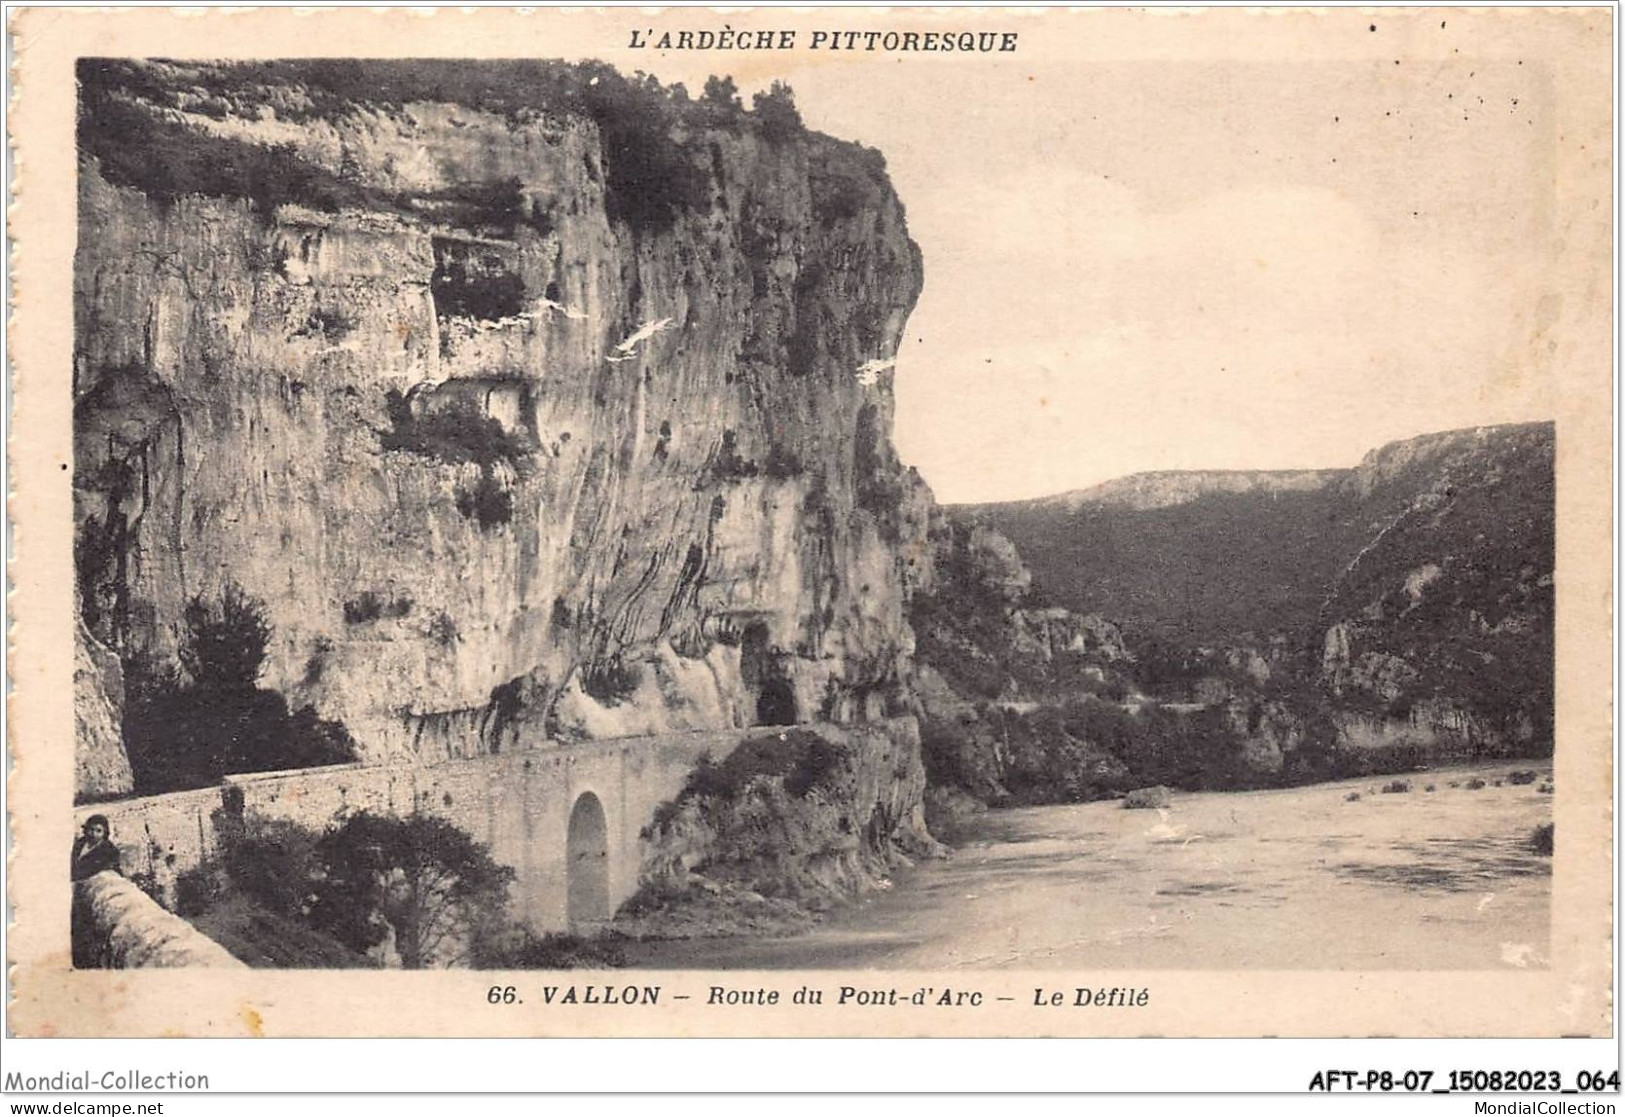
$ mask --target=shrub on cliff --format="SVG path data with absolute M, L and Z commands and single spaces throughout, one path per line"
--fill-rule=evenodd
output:
M 261 118 L 270 110 L 284 122 L 334 121 L 368 109 L 385 111 L 414 102 L 450 103 L 502 116 L 513 126 L 564 115 L 589 118 L 600 132 L 606 211 L 638 233 L 668 230 L 682 213 L 709 209 L 713 184 L 705 163 L 703 129 L 740 131 L 753 122 L 775 144 L 805 130 L 788 89 L 781 84 L 755 98 L 755 113 L 745 112 L 731 78 L 712 77 L 698 100 L 644 73 L 627 76 L 603 62 L 412 60 L 319 59 L 248 63 L 170 63 L 165 70 L 129 60 L 81 59 L 76 72 L 80 90 L 78 149 L 98 162 L 105 177 L 166 204 L 187 195 L 247 198 L 263 213 L 287 201 L 326 211 L 357 208 L 419 216 L 479 231 L 509 235 L 523 222 L 545 232 L 551 224 L 506 180 L 410 194 L 370 183 L 350 164 L 327 168 L 296 149 L 243 142 L 183 123 L 189 113 L 215 120 Z M 843 157 L 832 173 L 852 177 L 829 208 L 829 190 L 815 191 L 825 215 L 874 200 L 873 157 Z
M 79 90 L 77 137 L 79 153 L 95 158 L 104 177 L 111 183 L 136 189 L 164 206 L 192 195 L 245 198 L 264 216 L 278 205 L 290 202 L 329 212 L 355 207 L 390 208 L 379 195 L 303 159 L 293 146 L 255 144 L 187 127 L 176 118 L 177 92 L 143 64 L 126 60 L 80 59 L 76 70 Z M 223 107 L 203 114 L 223 119 Z
M 805 462 L 793 447 L 774 442 L 770 445 L 768 455 L 761 469 L 765 475 L 776 480 L 787 480 L 802 476 L 806 471 Z
M 262 605 L 230 585 L 216 604 L 199 597 L 190 600 L 182 615 L 187 631 L 178 653 L 184 674 L 137 657 L 125 663 L 126 703 L 123 731 L 137 792 L 145 794 L 214 785 L 228 773 L 281 770 L 347 762 L 354 759 L 355 743 L 341 723 L 319 718 L 310 706 L 292 714 L 282 694 L 256 685 L 272 632 Z
M 200 596 L 191 598 L 182 614 L 190 638 L 179 648 L 179 658 L 195 686 L 218 691 L 242 690 L 254 687 L 262 669 L 272 629 L 261 604 L 247 597 L 238 585 L 228 583 L 217 606 L 211 606 Z
M 528 225 L 544 236 L 552 230 L 552 221 L 546 210 L 533 204 L 527 197 L 520 179 L 511 176 L 491 182 L 460 182 L 413 199 L 417 206 L 438 222 L 477 232 L 510 239 L 522 225 Z
M 720 816 L 769 787 L 799 800 L 831 783 L 849 752 L 844 746 L 826 739 L 811 730 L 790 729 L 782 733 L 742 741 L 721 763 L 707 755 L 701 755 L 677 797 L 661 805 L 643 837 L 648 838 L 667 827 L 685 810 L 706 817 Z
M 682 211 L 708 208 L 711 188 L 707 176 L 672 135 L 679 118 L 679 108 L 656 79 L 640 73 L 629 79 L 602 63 L 586 63 L 581 70 L 592 75 L 577 91 L 585 112 L 599 127 L 604 155 L 605 205 L 610 219 L 624 221 L 636 232 L 658 232 L 670 227 Z
M 358 625 L 372 622 L 383 617 L 396 618 L 407 616 L 412 611 L 413 601 L 408 597 L 390 597 L 368 589 L 355 598 L 343 602 L 343 613 L 346 624 Z
M 863 890 L 885 873 L 897 854 L 926 852 L 895 799 L 883 791 L 877 797 L 864 768 L 875 761 L 869 746 L 809 729 L 795 728 L 748 738 L 720 762 L 701 759 L 678 797 L 661 808 L 643 835 L 653 853 L 645 875 L 645 892 L 629 909 L 679 905 L 727 895 L 760 903 L 763 897 L 789 900 L 811 911 Z M 875 774 L 906 776 L 895 758 L 882 761 Z
M 451 464 L 476 463 L 486 468 L 500 462 L 516 464 L 528 457 L 528 448 L 521 438 L 507 432 L 497 420 L 466 407 L 415 413 L 409 400 L 396 389 L 385 392 L 385 412 L 391 426 L 379 432 L 381 448 L 387 451 L 404 451 Z
M 710 463 L 712 476 L 717 482 L 725 482 L 742 480 L 757 476 L 759 469 L 757 463 L 742 457 L 739 452 L 736 432 L 730 428 L 723 431 L 720 443 L 713 455 Z
M 752 102 L 753 110 L 764 138 L 773 143 L 780 143 L 805 131 L 801 117 L 795 105 L 793 91 L 787 83 L 775 80 L 768 91 L 755 93 Z
M 480 476 L 472 487 L 459 488 L 454 501 L 460 514 L 476 521 L 487 531 L 512 520 L 514 508 L 513 496 L 494 474 L 499 461 L 519 470 L 529 459 L 530 450 L 523 438 L 505 430 L 498 421 L 467 406 L 420 412 L 398 390 L 390 389 L 385 393 L 385 410 L 391 426 L 379 432 L 380 444 L 385 451 L 403 451 L 454 465 L 474 463 L 480 466 Z
M 854 143 L 830 142 L 816 146 L 809 164 L 811 199 L 815 218 L 822 224 L 830 225 L 876 208 L 887 193 L 884 158 L 881 153 Z
M 360 952 L 383 943 L 392 929 L 396 948 L 404 968 L 420 968 L 462 961 L 487 924 L 501 918 L 514 871 L 493 861 L 487 848 L 450 822 L 421 814 L 402 819 L 361 812 L 322 837 L 313 850 L 320 871 L 309 913 L 314 924 Z
M 1531 851 L 1541 856 L 1552 856 L 1554 851 L 1554 823 L 1547 823 L 1536 827 L 1529 838 L 1528 845 Z
M 491 530 L 512 520 L 514 505 L 512 495 L 486 469 L 482 471 L 472 489 L 459 489 L 456 498 L 456 505 L 460 513 L 467 518 L 476 520 L 482 529 Z
M 567 933 L 538 935 L 522 927 L 510 927 L 497 934 L 475 939 L 471 959 L 472 968 L 482 970 L 531 969 L 604 969 L 625 967 L 629 962 L 623 941 L 618 935 L 611 934 L 589 937 Z
M 628 663 L 618 656 L 613 656 L 604 659 L 583 664 L 580 669 L 581 690 L 603 705 L 614 706 L 631 698 L 636 691 L 642 679 L 642 670 L 637 663 Z
M 847 747 L 808 730 L 792 729 L 779 734 L 751 739 L 742 743 L 721 763 L 712 762 L 708 756 L 699 759 L 679 798 L 705 798 L 737 801 L 756 780 L 776 780 L 794 798 L 804 798 L 812 791 L 829 786 L 840 764 L 850 753 Z

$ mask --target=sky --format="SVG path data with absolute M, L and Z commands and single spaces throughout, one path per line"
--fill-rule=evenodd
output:
M 1310 468 L 1352 465 L 1381 443 L 1434 430 L 1554 417 L 1564 333 L 1577 311 L 1563 304 L 1576 246 L 1564 244 L 1557 148 L 1568 142 L 1554 74 L 1577 39 L 1450 10 L 1370 14 L 1347 8 L 1313 22 L 1253 17 L 1195 28 L 1178 20 L 1118 11 L 1093 22 L 1025 24 L 1023 51 L 1000 58 L 846 57 L 786 72 L 808 126 L 881 149 L 925 261 L 925 288 L 896 358 L 896 444 L 945 502 L 1015 499 L 1060 492 L 1145 470 Z M 783 72 L 784 59 L 759 56 L 734 72 L 747 90 Z M 693 83 L 692 59 L 650 59 L 644 68 Z

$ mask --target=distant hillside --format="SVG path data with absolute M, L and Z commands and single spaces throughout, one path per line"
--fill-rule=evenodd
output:
M 1314 626 L 1334 594 L 1344 594 L 1374 571 L 1368 555 L 1364 571 L 1350 572 L 1350 563 L 1394 525 L 1408 538 L 1426 523 L 1445 530 L 1428 543 L 1467 556 L 1481 549 L 1470 535 L 1457 539 L 1484 504 L 1504 517 L 1495 546 L 1511 547 L 1550 571 L 1553 428 L 1543 423 L 1447 432 L 1394 443 L 1373 452 L 1355 469 L 1269 472 L 1166 472 L 1136 475 L 1075 492 L 1031 501 L 949 507 L 946 513 L 955 521 L 992 527 L 1015 544 L 1044 599 L 1077 611 L 1103 614 L 1139 630 L 1180 641 L 1227 642 L 1242 634 L 1301 632 Z M 1437 516 L 1412 507 L 1419 501 L 1449 504 Z
M 1023 507 L 1063 508 L 1073 512 L 1086 505 L 1112 505 L 1141 510 L 1170 507 L 1208 496 L 1228 494 L 1301 493 L 1318 491 L 1341 480 L 1349 471 L 1345 469 L 1286 471 L 1160 471 L 1135 474 L 1105 482 L 1089 488 L 1046 497 L 1004 504 L 961 506 L 968 509 Z
M 1316 626 L 1322 681 L 1346 701 L 1352 693 L 1385 703 L 1390 713 L 1402 713 L 1421 703 L 1447 704 L 1520 741 L 1550 742 L 1553 695 L 1555 532 L 1554 437 L 1551 423 L 1444 433 L 1392 444 L 1368 456 L 1342 487 L 1373 532 L 1331 583 Z
M 1074 493 L 1027 502 L 940 508 L 932 528 L 935 583 L 913 600 L 928 777 L 990 803 L 1087 799 L 1157 782 L 1192 789 L 1290 784 L 1493 756 L 1549 756 L 1553 731 L 1554 428 L 1542 423 L 1444 432 L 1386 445 L 1345 471 L 1146 473 Z

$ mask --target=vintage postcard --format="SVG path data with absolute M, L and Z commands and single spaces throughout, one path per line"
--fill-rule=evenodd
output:
M 23 10 L 15 15 L 13 368 L 9 1020 L 18 1036 L 1607 1036 L 1612 1025 L 1612 9 L 1388 8 L 1182 10 Z

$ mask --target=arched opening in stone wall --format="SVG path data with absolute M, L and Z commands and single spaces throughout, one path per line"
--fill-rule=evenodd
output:
M 567 919 L 572 930 L 588 928 L 610 919 L 608 831 L 604 809 L 596 795 L 586 791 L 577 798 L 569 818 L 566 855 L 567 891 Z
M 781 657 L 769 647 L 767 625 L 759 620 L 747 626 L 741 636 L 741 677 L 748 693 L 754 698 L 754 725 L 795 725 L 799 719 L 794 691 L 784 670 Z

